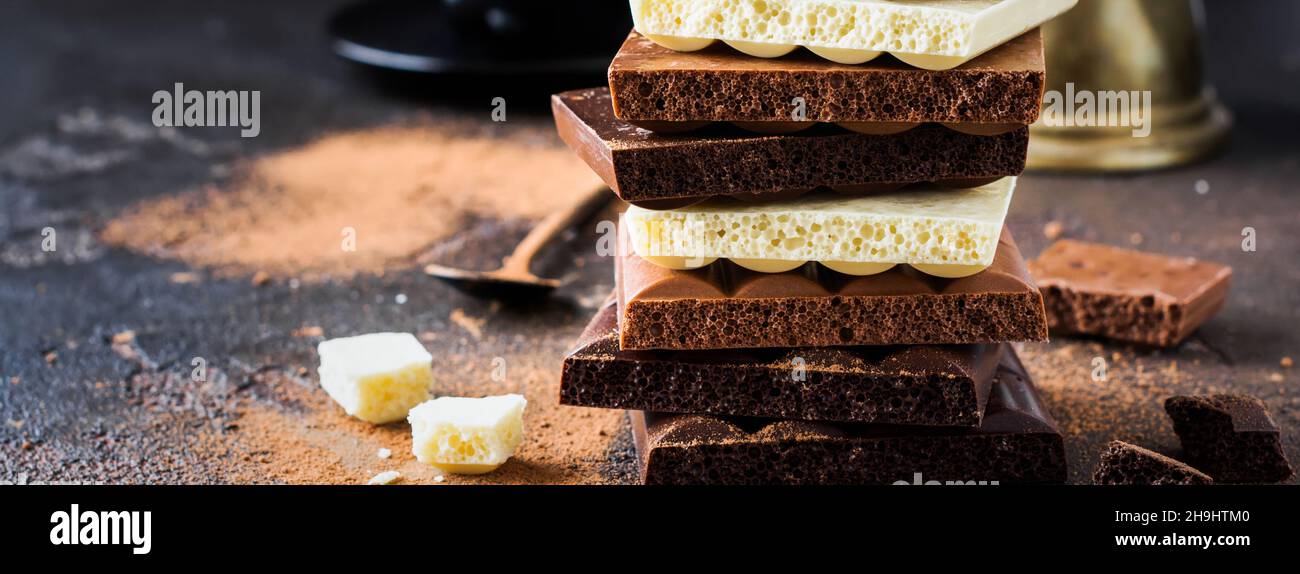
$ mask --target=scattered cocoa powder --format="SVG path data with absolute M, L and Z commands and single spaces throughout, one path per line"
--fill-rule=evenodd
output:
M 531 124 L 487 137 L 435 126 L 393 127 L 330 135 L 303 146 L 249 161 L 227 187 L 214 187 L 147 200 L 109 222 L 101 234 L 106 243 L 155 256 L 173 258 L 228 274 L 264 273 L 268 277 L 349 277 L 357 273 L 381 274 L 387 266 L 403 266 L 424 249 L 455 232 L 467 216 L 536 219 L 576 199 L 600 181 L 578 158 L 558 144 L 549 126 Z
M 1163 410 L 1163 400 L 1174 395 L 1192 395 L 1240 392 L 1239 378 L 1246 376 L 1245 367 L 1226 364 L 1214 350 L 1194 337 L 1175 351 L 1162 351 L 1091 340 L 1060 337 L 1051 342 L 1018 345 L 1018 349 L 1046 404 L 1066 439 L 1072 481 L 1085 482 L 1107 440 L 1117 439 L 1146 445 L 1161 453 L 1177 453 L 1179 443 Z M 1278 386 L 1274 394 L 1255 392 L 1278 418 L 1296 420 L 1296 400 L 1287 400 L 1284 386 Z M 1104 361 L 1105 378 L 1093 378 L 1100 373 L 1098 359 Z M 1271 378 L 1273 374 L 1261 374 L 1255 376 Z
M 450 313 L 449 320 L 459 326 L 466 331 L 476 340 L 482 339 L 483 334 L 482 329 L 487 319 L 472 317 L 466 314 L 463 309 L 457 308 Z
M 408 484 L 568 484 L 603 483 L 612 481 L 605 467 L 616 435 L 625 423 L 622 411 L 570 407 L 558 405 L 558 366 L 551 357 L 545 367 L 533 361 L 538 358 L 513 359 L 511 377 L 524 380 L 523 390 L 485 377 L 467 382 L 459 378 L 454 387 L 469 386 L 476 389 L 475 396 L 521 391 L 529 401 L 525 414 L 526 439 L 506 465 L 490 473 L 476 476 L 448 475 L 417 461 L 412 454 L 410 427 L 404 422 L 376 426 L 346 415 L 312 380 L 304 384 L 282 376 L 266 380 L 280 397 L 275 403 L 252 401 L 245 405 L 237 422 L 236 447 L 243 452 L 227 469 L 234 482 L 317 484 L 362 484 L 381 471 L 397 470 Z M 374 454 L 381 449 L 391 450 L 391 458 L 381 459 Z M 463 394 L 439 387 L 434 394 Z M 454 362 L 455 356 L 440 360 Z

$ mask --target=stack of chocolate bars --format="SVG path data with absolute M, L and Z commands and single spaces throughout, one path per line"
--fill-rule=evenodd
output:
M 633 0 L 634 30 L 609 67 L 609 87 L 554 95 L 553 109 L 560 136 L 630 205 L 620 221 L 615 292 L 596 315 L 563 365 L 562 404 L 629 410 L 644 483 L 980 483 L 1063 482 L 1067 476 L 1062 438 L 1009 342 L 1046 340 L 1048 331 L 1043 300 L 1004 221 L 1027 151 L 1028 127 L 1038 116 L 1045 76 L 1040 24 L 1072 6 L 1074 0 L 930 1 L 700 1 Z

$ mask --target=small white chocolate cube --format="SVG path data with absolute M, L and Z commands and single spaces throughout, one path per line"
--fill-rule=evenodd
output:
M 432 357 L 415 336 L 407 333 L 375 333 L 324 341 L 319 344 L 318 351 L 321 363 L 318 370 L 322 387 L 348 414 L 368 422 L 380 424 L 401 420 L 411 408 L 428 399 L 432 378 Z
M 492 471 L 507 461 L 523 439 L 523 414 L 527 401 L 523 396 L 516 394 L 479 398 L 443 397 L 423 403 L 410 410 L 408 418 L 412 428 L 413 453 L 418 460 L 446 472 L 461 474 L 480 474 Z

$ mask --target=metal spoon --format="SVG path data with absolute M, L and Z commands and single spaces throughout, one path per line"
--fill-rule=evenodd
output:
M 500 268 L 490 271 L 472 271 L 431 264 L 423 268 L 426 274 L 445 281 L 458 288 L 474 294 L 502 298 L 519 298 L 527 296 L 543 296 L 560 285 L 560 280 L 539 277 L 531 273 L 530 268 L 533 259 L 541 249 L 570 227 L 585 220 L 607 204 L 612 194 L 606 187 L 596 187 L 566 209 L 549 215 L 538 223 L 516 247 L 512 253 L 504 258 Z

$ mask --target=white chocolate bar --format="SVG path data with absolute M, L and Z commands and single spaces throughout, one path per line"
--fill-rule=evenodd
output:
M 527 401 L 522 395 L 512 394 L 479 398 L 443 397 L 423 403 L 410 410 L 408 418 L 412 429 L 413 453 L 418 460 L 446 472 L 461 474 L 480 474 L 492 471 L 508 460 L 523 439 L 523 414 Z
M 661 46 L 678 51 L 698 51 L 719 40 L 746 54 L 766 58 L 784 56 L 802 45 L 827 60 L 848 64 L 861 64 L 887 51 L 912 66 L 932 70 L 952 69 L 1040 25 L 1075 6 L 1075 0 L 629 0 L 636 30 Z
M 432 376 L 432 357 L 415 336 L 407 333 L 375 333 L 323 341 L 317 346 L 321 363 L 318 370 L 321 386 L 348 414 L 371 423 L 380 424 L 401 420 L 412 407 L 428 399 Z
M 955 189 L 935 186 L 906 188 L 886 194 L 847 196 L 830 193 L 815 193 L 783 202 L 755 204 L 722 197 L 684 208 L 654 211 L 630 205 L 624 217 L 632 252 L 651 263 L 677 269 L 701 267 L 718 258 L 727 258 L 740 266 L 760 272 L 784 272 L 814 260 L 841 273 L 867 275 L 883 272 L 897 264 L 909 264 L 921 272 L 942 277 L 960 277 L 977 273 L 992 263 L 1007 210 L 1014 192 L 1016 177 L 1007 177 L 979 188 Z

